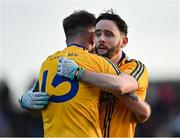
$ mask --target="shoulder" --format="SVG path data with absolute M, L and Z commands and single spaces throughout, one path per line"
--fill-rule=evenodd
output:
M 133 76 L 136 80 L 139 80 L 140 79 L 142 75 L 147 75 L 147 69 L 145 65 L 140 61 L 136 59 L 129 59 L 129 60 L 127 59 L 120 67 L 121 70 L 124 71 L 122 70 L 127 70 L 129 75 Z
M 62 51 L 58 51 L 50 55 L 43 61 L 42 65 L 44 65 L 54 62 L 52 61 L 57 61 L 57 59 L 59 59 L 61 57 L 59 53 Z
M 130 59 L 132 60 L 126 61 L 127 69 L 128 67 L 132 70 L 129 71 L 129 75 L 130 75 L 136 79 L 138 83 L 138 89 L 141 90 L 146 90 L 148 86 L 149 79 L 147 68 L 141 61 L 134 59 Z
M 132 70 L 130 74 L 132 76 L 137 80 L 139 80 L 142 75 L 147 74 L 147 69 L 145 65 L 140 61 L 135 59 L 130 59 L 132 60 L 127 61 L 127 65 L 132 66 Z
M 109 59 L 96 54 L 93 54 L 89 53 L 90 58 L 92 65 L 93 65 L 97 64 L 101 70 L 102 73 L 119 74 L 120 73 L 119 68 L 116 64 L 115 64 Z

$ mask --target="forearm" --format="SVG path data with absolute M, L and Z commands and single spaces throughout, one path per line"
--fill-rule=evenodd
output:
M 149 104 L 143 101 L 139 98 L 138 97 L 138 101 L 133 100 L 133 99 L 126 96 L 122 96 L 120 99 L 131 111 L 135 113 L 137 121 L 141 123 L 145 122 L 150 116 L 151 114 L 151 108 Z
M 88 83 L 97 87 L 105 91 L 109 92 L 113 94 L 124 94 L 137 89 L 138 85 L 135 79 L 129 75 L 127 74 L 123 74 L 123 73 L 118 76 L 117 75 L 105 74 L 101 73 L 97 73 L 85 70 L 82 76 L 81 81 Z

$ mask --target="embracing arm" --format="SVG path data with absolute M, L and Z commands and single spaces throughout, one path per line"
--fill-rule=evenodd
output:
M 118 75 L 114 75 L 102 73 L 98 73 L 90 71 L 87 70 L 80 67 L 73 61 L 69 59 L 65 58 L 60 58 L 57 73 L 57 75 L 63 76 L 71 79 L 72 80 L 75 78 L 82 81 L 100 88 L 101 89 L 111 93 L 114 95 L 119 94 L 124 94 L 132 91 L 137 90 L 138 86 L 136 79 L 129 75 L 125 73 L 121 73 Z
M 101 89 L 106 91 L 113 92 L 114 97 L 115 96 L 125 104 L 135 115 L 138 122 L 141 123 L 145 122 L 150 117 L 151 113 L 151 108 L 149 104 L 139 98 L 138 97 L 135 92 L 131 92 L 137 90 L 138 86 L 138 84 L 136 80 L 132 77 L 129 75 L 125 73 L 122 73 L 118 76 L 116 76 L 108 74 L 104 74 L 96 73 L 88 71 L 84 71 L 81 80 L 88 83 L 100 88 Z
M 136 79 L 129 75 L 125 73 L 120 73 L 120 75 L 114 75 L 102 73 L 98 73 L 90 71 L 87 70 L 80 67 L 72 60 L 66 58 L 62 58 L 62 57 L 58 60 L 60 61 L 58 65 L 57 75 L 63 76 L 68 78 L 72 80 L 76 78 L 82 81 L 100 88 L 101 89 L 111 93 L 115 95 L 116 94 L 124 94 L 132 91 L 137 90 L 138 86 Z
M 125 73 L 120 73 L 120 75 L 118 76 L 108 74 L 98 73 L 93 72 L 85 70 L 82 75 L 81 81 L 88 83 L 100 88 L 100 89 L 111 92 L 115 96 L 120 100 L 134 113 L 135 113 L 137 121 L 140 123 L 142 123 L 146 121 L 150 116 L 151 114 L 151 110 L 150 105 L 139 98 L 138 97 L 135 92 L 131 92 L 137 90 L 138 86 L 138 84 L 136 80 L 132 77 L 129 75 Z
M 101 73 L 97 73 L 90 71 L 84 70 L 83 75 L 82 73 L 81 81 L 88 83 L 100 88 L 101 89 L 105 91 L 110 92 L 113 94 L 124 94 L 132 91 L 137 90 L 138 86 L 138 84 L 136 80 L 131 76 L 125 73 L 120 73 L 119 76 L 108 74 Z
M 140 123 L 142 123 L 146 121 L 150 117 L 151 113 L 151 109 L 150 105 L 146 102 L 137 97 L 139 99 L 135 100 L 132 98 L 126 95 L 123 95 L 120 97 L 119 98 L 131 111 L 135 113 L 137 121 Z M 134 92 L 133 94 L 135 94 Z

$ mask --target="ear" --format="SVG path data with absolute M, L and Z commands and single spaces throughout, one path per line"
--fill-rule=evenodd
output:
M 95 41 L 94 43 L 94 33 L 92 31 L 89 35 L 89 43 L 93 45 L 94 45 Z
M 126 35 L 123 39 L 123 44 L 122 48 L 123 48 L 127 45 L 128 41 L 128 37 Z

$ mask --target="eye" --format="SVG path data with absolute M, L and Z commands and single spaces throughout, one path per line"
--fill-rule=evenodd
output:
M 105 34 L 106 37 L 113 37 L 115 35 L 111 34 L 113 33 L 107 32 Z
M 95 37 L 100 37 L 101 36 L 101 32 L 95 32 Z

